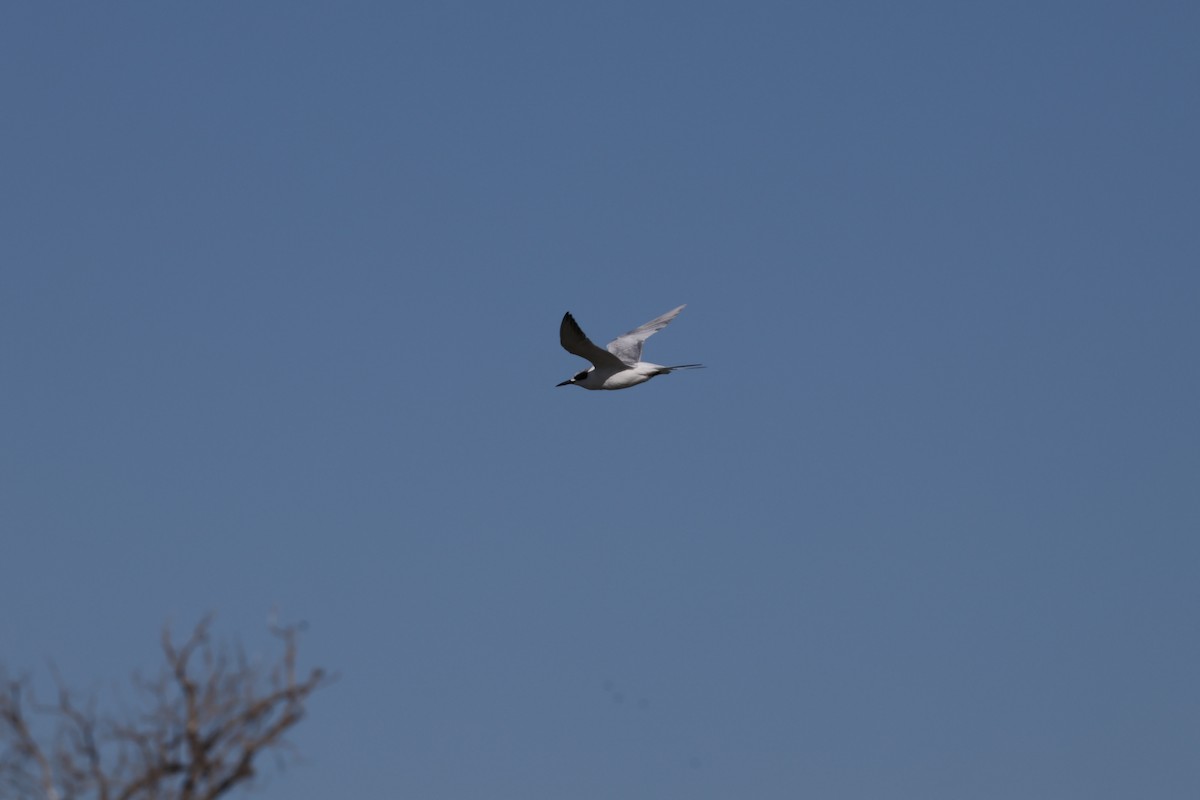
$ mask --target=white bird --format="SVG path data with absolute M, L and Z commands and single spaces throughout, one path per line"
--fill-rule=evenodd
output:
M 700 364 L 665 366 L 640 360 L 644 341 L 664 327 L 686 307 L 682 305 L 620 336 L 609 343 L 606 349 L 602 349 L 589 340 L 570 313 L 565 314 L 560 326 L 560 342 L 564 349 L 591 362 L 592 367 L 557 385 L 562 386 L 573 384 L 589 390 L 615 390 L 628 388 L 644 382 L 653 377 L 681 369 L 700 368 Z

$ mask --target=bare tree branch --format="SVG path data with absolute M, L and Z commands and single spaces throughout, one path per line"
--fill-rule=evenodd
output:
M 59 800 L 55 785 L 53 769 L 50 760 L 33 735 L 22 705 L 22 695 L 29 690 L 22 680 L 7 682 L 4 693 L 0 695 L 0 720 L 5 726 L 3 732 L 9 741 L 10 756 L 7 752 L 1 764 L 8 768 L 10 763 L 15 786 L 24 786 L 30 778 L 27 766 L 31 763 L 36 767 L 42 793 L 46 800 Z
M 213 644 L 210 617 L 206 617 L 179 643 L 165 627 L 161 642 L 166 667 L 151 681 L 135 675 L 132 684 L 142 700 L 139 711 L 126 711 L 119 717 L 98 715 L 94 701 L 81 704 L 54 670 L 58 691 L 56 703 L 39 707 L 26 680 L 0 682 L 0 796 L 44 800 L 214 800 L 253 780 L 257 773 L 256 764 L 267 752 L 279 757 L 291 752 L 285 735 L 304 718 L 309 695 L 330 681 L 320 668 L 304 674 L 297 669 L 297 627 L 272 627 L 271 632 L 282 642 L 282 655 L 267 668 L 250 663 L 241 647 Z M 40 727 L 31 722 L 29 710 L 45 718 L 54 731 L 52 738 L 39 737 Z

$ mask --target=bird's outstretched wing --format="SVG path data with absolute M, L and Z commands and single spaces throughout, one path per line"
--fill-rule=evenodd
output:
M 647 338 L 663 328 L 681 312 L 686 305 L 682 305 L 616 338 L 607 345 L 607 350 L 626 365 L 632 365 L 640 361 L 644 342 Z
M 604 366 L 617 369 L 624 369 L 624 364 L 612 353 L 599 347 L 589 340 L 569 311 L 564 315 L 560 327 L 560 342 L 563 348 L 573 354 L 584 358 L 592 363 L 597 368 Z

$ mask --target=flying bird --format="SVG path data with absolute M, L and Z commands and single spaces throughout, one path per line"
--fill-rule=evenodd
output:
M 557 385 L 562 386 L 573 384 L 589 390 L 615 390 L 628 388 L 644 382 L 653 377 L 681 369 L 702 368 L 702 364 L 691 364 L 664 366 L 640 360 L 645 340 L 671 322 L 686 306 L 682 305 L 616 338 L 602 349 L 589 340 L 570 312 L 565 314 L 560 326 L 560 343 L 564 349 L 591 362 L 592 367 Z

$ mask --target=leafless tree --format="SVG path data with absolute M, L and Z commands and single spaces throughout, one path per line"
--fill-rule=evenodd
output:
M 182 643 L 175 643 L 168 627 L 163 629 L 162 648 L 166 663 L 159 676 L 149 681 L 135 675 L 133 682 L 138 699 L 137 710 L 119 714 L 99 713 L 93 701 L 81 702 L 56 673 L 57 696 L 53 703 L 38 703 L 28 679 L 0 679 L 0 797 L 27 800 L 212 800 L 249 784 L 256 774 L 256 764 L 270 754 L 278 765 L 293 752 L 284 735 L 304 717 L 308 697 L 329 680 L 320 668 L 301 674 L 297 668 L 297 627 L 271 628 L 283 646 L 278 660 L 266 666 L 250 663 L 241 647 L 213 643 L 210 633 L 211 618 L 205 618 Z

